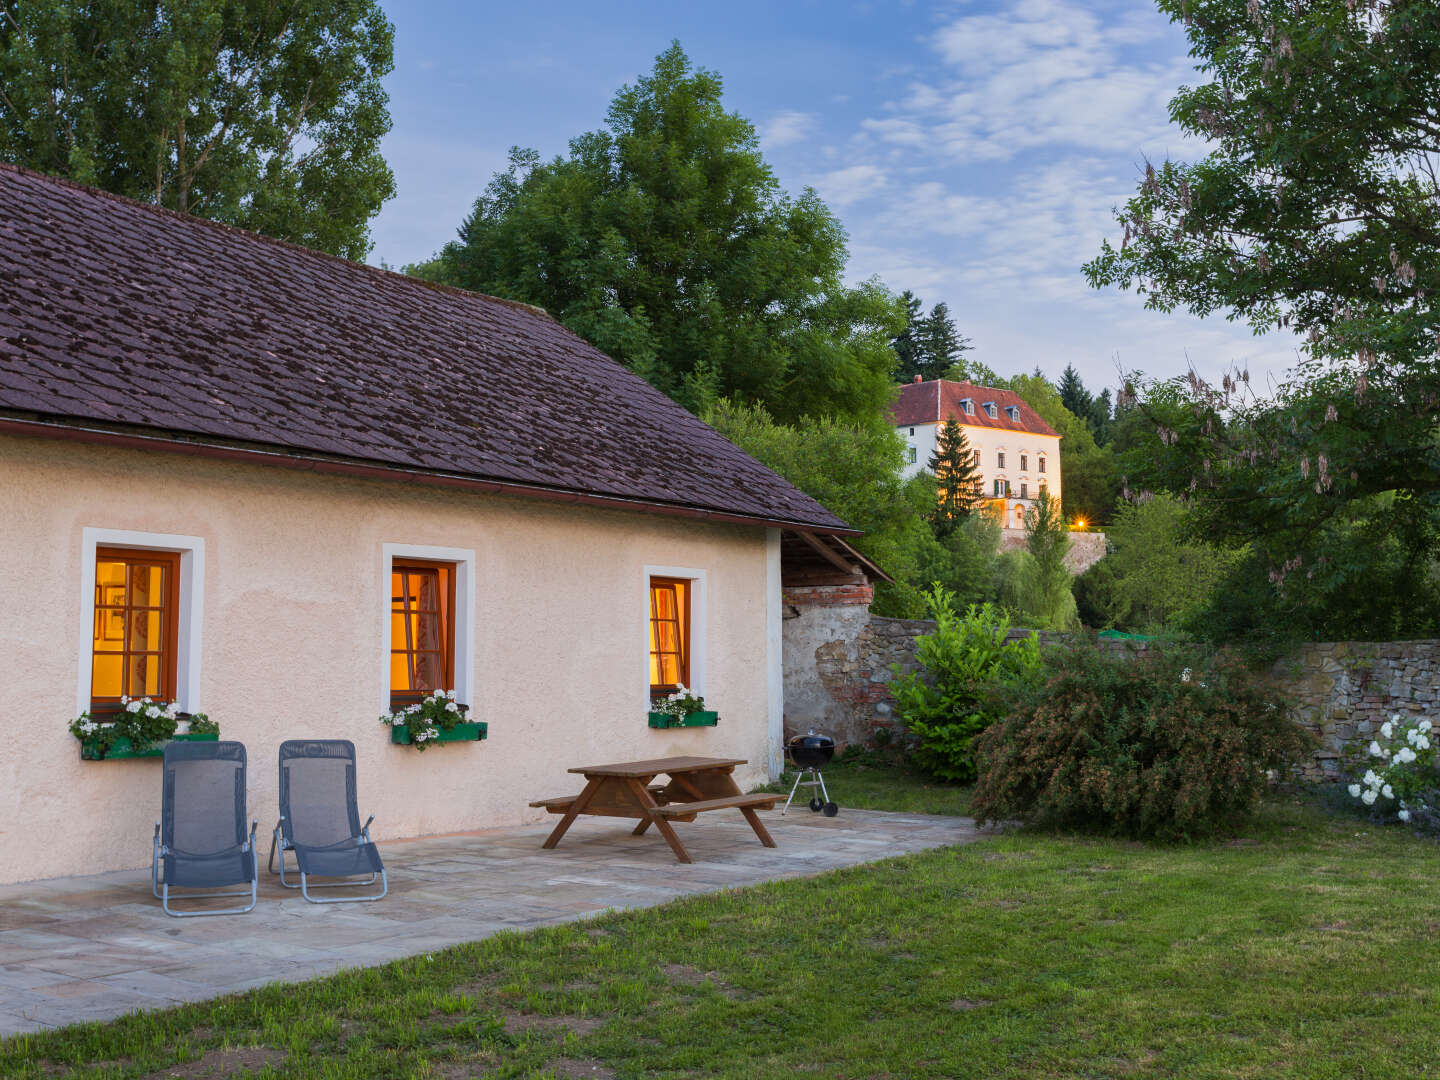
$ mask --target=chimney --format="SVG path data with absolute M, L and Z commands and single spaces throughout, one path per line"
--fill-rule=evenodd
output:
M 924 381 L 922 375 L 917 374 L 913 378 L 913 383 L 918 384 Z

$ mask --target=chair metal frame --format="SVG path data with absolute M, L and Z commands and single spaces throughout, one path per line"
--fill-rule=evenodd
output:
M 272 833 L 272 842 L 267 863 L 270 874 L 278 873 L 282 886 L 288 889 L 298 889 L 308 902 L 320 904 L 329 903 L 372 902 L 382 899 L 388 894 L 388 878 L 382 860 L 380 870 L 360 879 L 325 882 L 311 882 L 308 875 L 301 869 L 297 852 L 295 869 L 300 879 L 298 886 L 286 878 L 286 852 L 295 852 L 295 845 L 285 838 L 284 829 L 286 818 L 282 812 Z M 375 815 L 370 815 L 357 835 L 330 845 L 305 845 L 308 849 L 317 851 L 338 850 L 359 843 L 374 845 L 369 829 Z M 323 897 L 310 896 L 310 890 L 324 888 L 361 888 L 373 886 L 378 877 L 382 890 L 376 895 Z M 293 742 L 315 743 L 320 742 L 342 743 L 350 747 L 352 768 L 354 764 L 354 745 L 347 740 L 288 740 L 282 747 L 280 770 L 284 770 L 283 746 Z M 280 857 L 278 871 L 275 858 L 278 851 Z M 285 777 L 281 776 L 281 788 L 285 787 Z
M 176 893 L 175 900 L 185 900 L 215 897 L 249 897 L 249 903 L 243 907 L 229 908 L 210 911 L 177 911 L 170 907 L 170 883 L 161 881 L 160 862 L 163 857 L 172 852 L 160 840 L 161 822 L 157 821 L 154 834 L 154 851 L 152 859 L 152 894 L 162 901 L 162 908 L 167 915 L 180 918 L 247 913 L 255 907 L 258 899 L 258 854 L 256 846 L 258 819 L 252 819 L 249 838 L 240 848 L 241 853 L 249 853 L 252 863 L 252 877 L 249 890 Z M 177 850 L 175 854 L 186 854 Z

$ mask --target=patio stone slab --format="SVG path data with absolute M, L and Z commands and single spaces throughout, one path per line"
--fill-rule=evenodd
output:
M 658 835 L 630 836 L 630 822 L 599 818 L 580 818 L 555 850 L 540 849 L 555 820 L 532 826 L 380 843 L 390 878 L 390 895 L 376 904 L 310 905 L 261 866 L 260 903 L 247 915 L 191 920 L 169 919 L 150 895 L 149 869 L 0 886 L 0 1038 L 199 1000 L 278 982 L 295 982 L 353 967 L 372 966 L 513 930 L 558 924 L 603 912 L 654 906 L 681 896 L 818 873 L 927 848 L 971 842 L 984 834 L 965 818 L 845 810 L 835 819 L 804 812 L 763 817 L 779 848 L 763 848 L 739 813 L 710 813 L 680 827 L 695 864 L 679 864 Z

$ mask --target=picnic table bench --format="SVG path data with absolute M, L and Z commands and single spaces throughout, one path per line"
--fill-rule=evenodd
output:
M 772 809 L 779 798 L 773 794 L 744 794 L 731 776 L 735 766 L 745 764 L 747 759 L 695 757 L 673 757 L 571 768 L 567 771 L 585 776 L 586 784 L 580 794 L 536 800 L 528 804 L 563 816 L 542 847 L 552 849 L 581 814 L 639 819 L 633 835 L 642 835 L 653 823 L 661 833 L 680 862 L 694 862 L 670 824 L 672 821 L 693 821 L 699 813 L 730 808 L 739 809 L 765 847 L 777 846 L 755 811 Z M 666 783 L 652 783 L 660 774 L 669 777 Z

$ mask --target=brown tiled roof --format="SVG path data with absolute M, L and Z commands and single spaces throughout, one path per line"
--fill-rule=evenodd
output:
M 840 519 L 537 308 L 427 283 L 0 164 L 0 418 L 22 418 L 220 446 L 277 448 L 288 455 L 490 482 L 537 494 L 561 493 L 831 531 L 847 531 Z
M 944 419 L 957 418 L 967 426 L 1004 429 L 1058 437 L 1058 433 L 1015 393 L 1004 389 L 984 387 L 967 382 L 944 380 L 931 380 L 925 382 L 905 384 L 892 408 L 892 421 L 896 426 L 937 423 Z M 966 397 L 974 401 L 974 415 L 965 413 L 961 403 Z M 997 416 L 991 419 L 982 407 L 987 402 L 995 402 Z M 1006 410 L 1007 406 L 1018 406 L 1020 420 L 1012 421 Z

